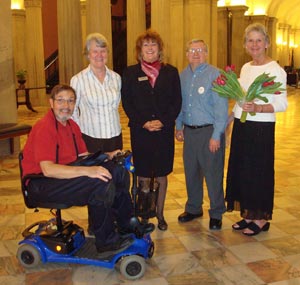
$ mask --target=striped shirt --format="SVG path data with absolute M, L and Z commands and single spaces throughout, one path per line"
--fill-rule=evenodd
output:
M 88 67 L 72 77 L 70 85 L 75 89 L 77 97 L 76 104 L 73 115 L 74 121 L 80 126 L 82 133 L 94 138 L 107 139 L 120 135 L 121 131 L 120 117 L 118 110 L 121 98 L 120 88 L 121 90 L 121 76 L 106 67 L 106 75 L 102 84 L 94 74 L 89 65 Z

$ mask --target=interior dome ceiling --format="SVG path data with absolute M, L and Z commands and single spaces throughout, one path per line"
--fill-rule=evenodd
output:
M 254 0 L 250 1 L 246 1 L 250 4 L 249 6 L 257 7 L 258 8 L 263 6 L 264 7 L 266 11 L 266 15 L 277 18 L 279 24 L 281 23 L 291 25 L 292 30 L 293 29 L 300 29 L 300 0 Z
M 246 15 L 266 15 L 270 17 L 274 17 L 278 20 L 278 24 L 290 25 L 292 29 L 300 29 L 300 0 L 218 0 L 218 6 L 227 6 L 244 5 L 248 7 Z

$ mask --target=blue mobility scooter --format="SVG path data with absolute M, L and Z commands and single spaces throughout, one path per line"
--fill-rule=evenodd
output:
M 135 231 L 132 235 L 134 240 L 132 244 L 124 250 L 113 255 L 101 255 L 100 257 L 95 249 L 94 238 L 90 237 L 85 237 L 84 230 L 72 221 L 64 221 L 61 217 L 61 210 L 70 207 L 62 204 L 44 203 L 30 204 L 29 199 L 30 193 L 27 188 L 25 180 L 21 178 L 22 182 L 22 191 L 26 206 L 29 208 L 48 208 L 55 217 L 47 221 L 39 221 L 27 227 L 22 234 L 24 238 L 19 244 L 17 253 L 17 257 L 22 266 L 26 268 L 32 268 L 42 263 L 53 262 L 60 262 L 82 264 L 99 266 L 113 269 L 118 262 L 120 271 L 125 278 L 132 280 L 140 278 L 144 275 L 146 265 L 145 260 L 152 257 L 154 250 L 154 244 L 149 234 L 144 234 L 141 229 L 141 224 L 135 215 L 130 222 Z M 124 167 L 132 174 L 133 181 L 131 190 L 133 198 L 134 210 L 135 208 L 135 196 L 137 192 L 136 180 L 136 176 L 134 172 L 134 167 L 131 162 L 131 152 L 125 152 L 115 156 L 114 162 Z M 21 176 L 22 178 L 22 170 L 21 161 L 23 157 L 22 151 L 19 156 L 19 161 Z

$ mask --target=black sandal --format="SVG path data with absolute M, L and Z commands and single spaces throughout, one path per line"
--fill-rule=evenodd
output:
M 268 222 L 267 221 L 261 229 L 256 223 L 252 222 L 251 222 L 247 228 L 251 230 L 252 232 L 253 233 L 249 233 L 243 232 L 243 234 L 249 236 L 253 236 L 258 234 L 262 231 L 268 231 L 270 226 L 270 223 Z
M 238 222 L 237 222 L 233 225 L 232 226 L 233 229 L 236 230 L 242 230 L 247 228 L 251 222 L 247 222 L 244 218 L 243 220 L 241 220 Z M 234 226 L 237 225 L 237 227 Z

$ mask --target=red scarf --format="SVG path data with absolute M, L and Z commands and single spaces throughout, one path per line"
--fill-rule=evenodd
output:
M 147 62 L 146 62 L 142 60 L 141 63 L 141 67 L 144 72 L 147 76 L 150 83 L 152 87 L 154 87 L 157 77 L 158 77 L 161 66 L 161 65 L 160 61 L 156 61 L 151 63 Z

